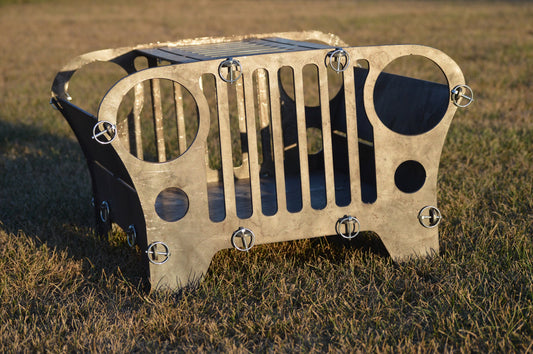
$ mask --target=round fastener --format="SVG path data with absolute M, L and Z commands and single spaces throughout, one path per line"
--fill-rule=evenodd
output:
M 134 247 L 136 242 L 136 232 L 135 228 L 133 224 L 129 225 L 127 232 L 126 230 L 127 242 L 130 247 Z
M 241 227 L 234 232 L 231 237 L 231 242 L 234 248 L 240 251 L 248 251 L 254 246 L 255 240 L 255 236 L 253 232 L 247 228 Z
M 419 223 L 426 228 L 433 228 L 437 226 L 440 222 L 442 218 L 441 213 L 439 209 L 433 206 L 426 206 L 420 210 L 418 215 Z
M 168 261 L 170 256 L 170 252 L 169 248 L 165 243 L 160 241 L 157 241 L 150 244 L 145 252 L 146 252 L 149 261 L 153 264 L 159 265 L 163 264 Z
M 59 110 L 58 105 L 59 105 L 58 101 L 54 98 L 51 98 L 49 102 L 49 103 L 52 107 L 53 109 L 58 110 Z
M 107 121 L 100 121 L 94 125 L 92 132 L 92 139 L 96 141 L 101 144 L 109 144 L 114 141 L 117 135 L 117 130 L 116 125 L 111 123 Z
M 100 220 L 104 223 L 106 223 L 108 220 L 110 212 L 110 208 L 108 203 L 106 202 L 108 201 L 102 201 L 100 205 L 99 212 Z
M 473 91 L 467 84 L 461 84 L 463 85 L 458 85 L 454 87 L 451 91 L 451 97 L 452 101 L 456 106 L 461 108 L 469 106 L 474 100 L 474 96 Z M 465 103 L 459 103 L 463 101 Z
M 221 79 L 225 82 L 229 83 L 233 83 L 239 80 L 242 75 L 242 66 L 238 60 L 232 58 L 228 58 L 220 63 L 218 69 L 218 73 Z M 224 71 L 225 70 L 228 72 L 224 73 Z
M 360 230 L 360 223 L 356 217 L 350 216 L 345 216 L 339 219 L 336 223 L 335 228 L 337 234 L 342 237 L 348 239 L 353 239 L 359 234 Z
M 349 55 L 343 48 L 338 48 L 333 51 L 327 53 L 325 60 L 327 66 L 331 67 L 331 69 L 338 73 L 343 72 L 349 67 L 351 61 Z

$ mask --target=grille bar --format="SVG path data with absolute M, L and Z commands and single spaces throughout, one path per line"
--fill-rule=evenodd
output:
M 217 91 L 217 104 L 219 123 L 220 144 L 221 156 L 222 174 L 224 190 L 224 198 L 225 202 L 226 216 L 231 216 L 236 215 L 236 211 L 235 188 L 232 158 L 232 147 L 230 121 L 228 103 L 228 96 L 225 83 L 218 77 L 216 83 Z
M 257 134 L 255 115 L 253 84 L 253 78 L 251 74 L 249 75 L 244 75 L 244 88 L 245 92 L 244 95 L 246 103 L 246 123 L 248 146 L 248 154 L 251 191 L 252 205 L 252 213 L 256 215 L 261 212 L 261 195 L 259 173 L 259 161 L 258 157 Z
M 326 192 L 326 205 L 332 205 L 335 203 L 335 190 L 334 179 L 333 156 L 332 150 L 331 129 L 329 95 L 327 71 L 325 66 L 319 66 L 319 70 L 320 100 L 322 123 L 322 148 L 324 156 L 324 160 Z
M 302 67 L 293 67 L 296 108 L 296 112 L 297 120 L 297 131 L 299 155 L 301 189 L 301 195 L 303 208 L 311 205 L 310 186 L 310 181 L 308 159 L 308 153 L 307 140 L 305 116 L 304 90 L 302 70 Z
M 282 131 L 281 114 L 280 99 L 279 101 L 280 93 L 277 72 L 268 71 L 270 93 L 271 115 L 272 133 L 273 151 L 275 174 L 276 189 L 278 210 L 285 209 L 287 208 L 285 182 L 284 159 L 284 149 Z

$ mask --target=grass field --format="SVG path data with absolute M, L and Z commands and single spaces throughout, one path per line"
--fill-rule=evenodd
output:
M 0 252 L 0 352 L 159 351 L 261 351 L 466 352 L 533 352 L 533 2 L 362 1 L 186 1 L 154 0 L 149 2 L 101 1 L 0 1 Z M 475 103 L 455 115 L 442 155 L 439 182 L 439 206 L 445 218 L 440 227 L 441 252 L 437 256 L 396 264 L 384 255 L 370 234 L 349 248 L 324 238 L 256 247 L 246 255 L 232 250 L 218 252 L 203 283 L 197 289 L 176 293 L 145 293 L 139 286 L 137 254 L 127 247 L 125 234 L 116 228 L 105 241 L 94 234 L 89 174 L 78 143 L 64 119 L 48 105 L 51 83 L 57 71 L 71 58 L 91 50 L 196 37 L 311 29 L 335 33 L 351 45 L 416 43 L 436 47 L 456 60 L 477 97 Z

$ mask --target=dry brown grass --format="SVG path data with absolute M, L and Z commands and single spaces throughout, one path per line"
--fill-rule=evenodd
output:
M 224 351 L 400 351 L 531 352 L 533 348 L 533 166 L 532 80 L 533 74 L 533 5 L 526 2 L 464 2 L 244 1 L 183 1 L 157 0 L 141 3 L 99 0 L 90 2 L 60 1 L 0 6 L 0 150 L 0 350 L 5 351 Z M 325 240 L 310 240 L 258 247 L 247 255 L 224 250 L 216 256 L 204 282 L 194 292 L 145 294 L 137 285 L 138 255 L 127 249 L 124 233 L 116 229 L 106 241 L 93 234 L 89 204 L 90 184 L 83 156 L 66 122 L 48 105 L 50 87 L 54 75 L 69 58 L 96 49 L 195 37 L 314 29 L 335 33 L 352 45 L 403 43 L 425 44 L 442 50 L 457 61 L 476 94 L 476 104 L 456 115 L 442 155 L 438 203 L 446 218 L 441 228 L 441 255 L 397 265 L 361 246 L 346 248 Z

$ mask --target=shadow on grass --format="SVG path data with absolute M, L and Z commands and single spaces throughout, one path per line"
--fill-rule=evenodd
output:
M 41 129 L 23 124 L 13 124 L 0 120 L 0 201 L 0 227 L 10 234 L 17 235 L 25 235 L 36 240 L 38 245 L 45 243 L 48 247 L 66 251 L 69 256 L 83 261 L 89 273 L 99 278 L 103 271 L 107 274 L 118 273 L 134 284 L 138 283 L 142 272 L 137 254 L 127 246 L 124 234 L 116 230 L 111 232 L 108 239 L 96 235 L 94 213 L 90 202 L 92 195 L 90 177 L 84 156 L 76 140 L 54 135 Z
M 141 254 L 132 250 L 127 246 L 124 233 L 116 228 L 109 236 L 109 240 L 97 236 L 95 230 L 95 216 L 90 203 L 92 195 L 90 178 L 86 162 L 79 145 L 75 139 L 57 136 L 36 127 L 0 121 L 0 179 L 1 183 L 0 198 L 0 220 L 4 229 L 8 232 L 14 234 L 22 233 L 50 247 L 66 251 L 70 257 L 87 261 L 91 272 L 98 277 L 103 271 L 107 274 L 119 273 L 133 284 L 138 284 L 143 273 Z M 310 244 L 297 252 L 286 251 L 286 257 L 291 257 L 294 262 L 302 264 L 320 256 L 333 263 L 341 262 L 346 248 L 351 248 L 385 257 L 389 255 L 377 235 L 372 233 L 363 233 L 353 240 L 346 240 L 336 236 L 307 240 Z M 267 248 L 266 252 L 260 252 L 265 261 L 272 257 Z M 296 240 L 293 247 L 302 248 Z

